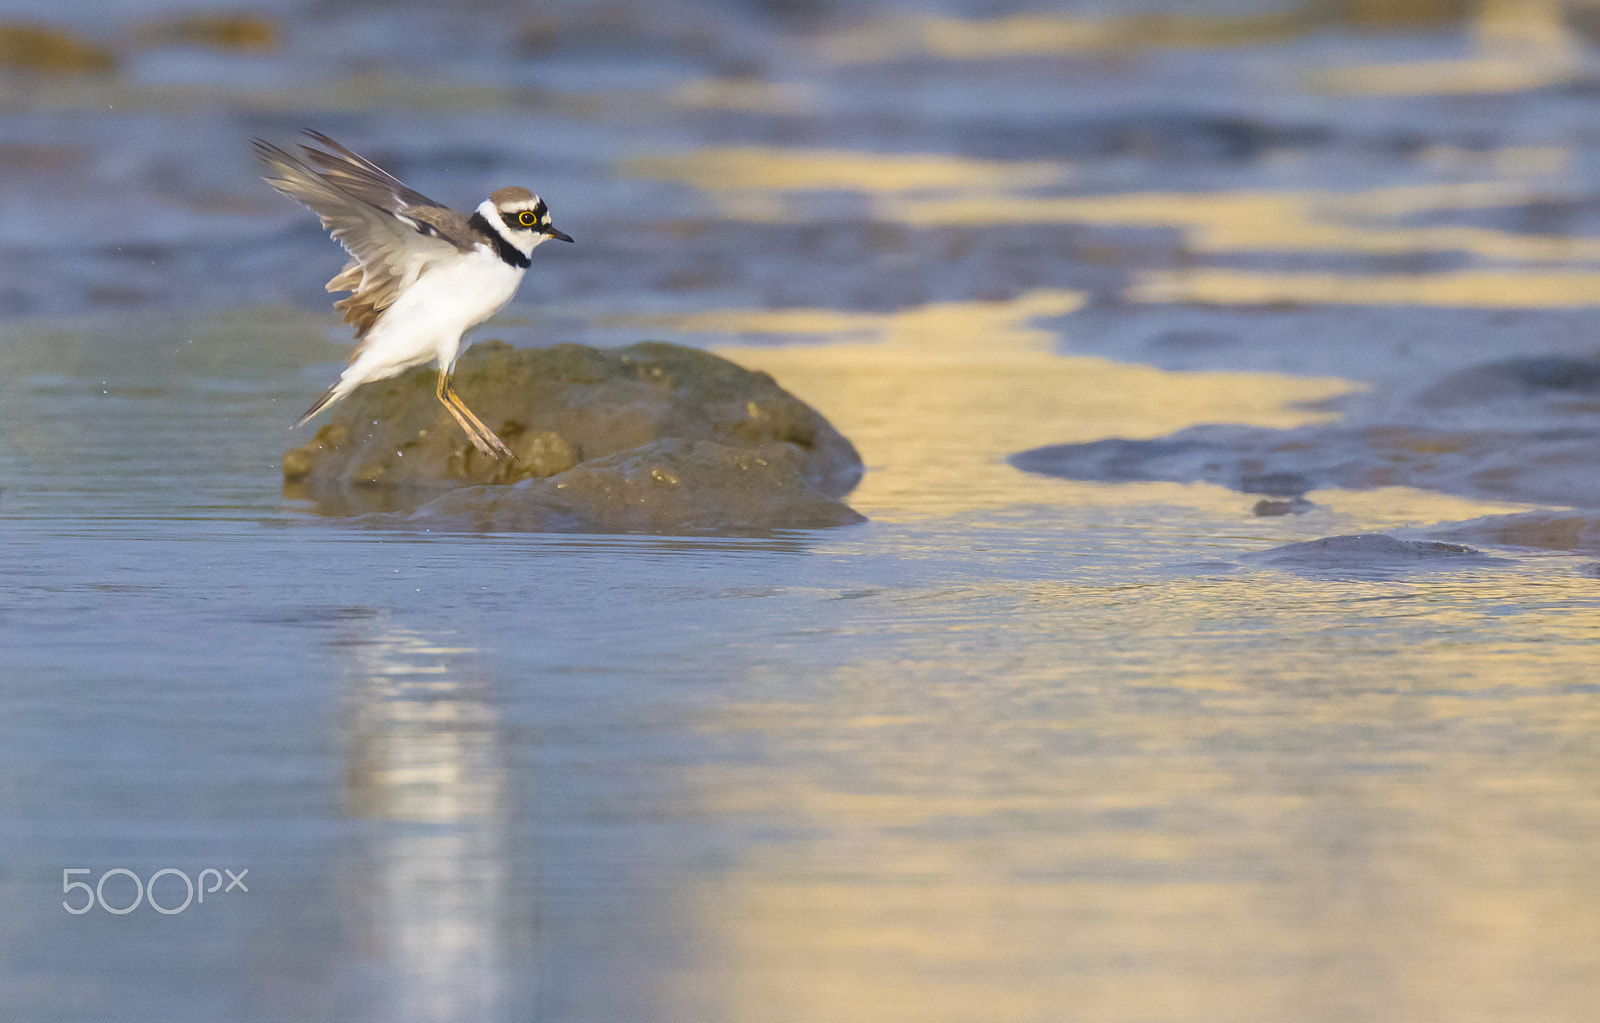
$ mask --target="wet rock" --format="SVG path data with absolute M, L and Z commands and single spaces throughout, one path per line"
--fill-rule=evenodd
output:
M 507 529 L 682 529 L 691 525 L 783 528 L 800 521 L 831 525 L 860 519 L 837 500 L 858 482 L 863 466 L 853 447 L 821 415 L 780 388 L 770 377 L 699 350 L 652 341 L 610 351 L 569 344 L 543 349 L 518 349 L 493 341 L 475 345 L 458 363 L 454 386 L 465 402 L 515 452 L 517 462 L 498 462 L 479 453 L 434 395 L 436 371 L 427 368 L 362 387 L 334 408 L 329 420 L 308 443 L 284 454 L 286 493 L 313 499 L 325 515 L 399 511 L 427 503 L 448 522 L 507 522 Z M 680 477 L 677 491 L 636 484 L 640 465 Z M 440 491 L 488 486 L 494 491 L 436 503 Z M 559 478 L 556 489 L 508 485 Z M 625 511 L 600 507 L 644 496 Z M 771 500 L 757 500 L 754 488 L 772 487 Z M 791 498 L 802 506 L 786 514 L 780 506 Z
M 1361 572 L 1402 570 L 1419 568 L 1464 567 L 1507 563 L 1468 546 L 1436 541 L 1410 541 L 1379 534 L 1335 536 L 1285 545 L 1247 556 L 1251 560 L 1281 568 Z
M 1488 516 L 1456 524 L 1445 530 L 1429 531 L 1434 535 L 1452 540 L 1553 551 L 1600 552 L 1600 516 L 1592 512 L 1566 511 L 1542 511 L 1508 515 Z
M 1204 472 L 1215 463 L 1210 455 L 1228 455 L 1230 447 L 1204 436 L 1189 436 L 1190 430 L 1159 440 L 1130 440 L 1115 438 L 1080 444 L 1053 445 L 1029 450 L 1008 457 L 1008 463 L 1025 471 L 1068 478 L 1110 482 L 1167 479 L 1174 473 Z M 1183 481 L 1192 482 L 1204 477 L 1191 477 Z
M 1098 481 L 1207 482 L 1272 498 L 1292 499 L 1312 490 L 1339 488 L 1363 490 L 1389 486 L 1408 486 L 1479 498 L 1600 507 L 1600 424 L 1570 415 L 1571 424 L 1545 426 L 1529 415 L 1524 428 L 1444 430 L 1418 425 L 1318 425 L 1289 430 L 1233 425 L 1202 425 L 1154 440 L 1115 439 L 1034 449 L 1010 456 L 1007 462 L 1023 470 L 1065 478 Z
M 1418 401 L 1426 407 L 1445 408 L 1476 404 L 1489 400 L 1512 398 L 1540 398 L 1555 392 L 1577 395 L 1600 395 L 1600 361 L 1562 356 L 1531 356 L 1476 366 L 1449 375 L 1419 395 Z
M 1008 458 L 1010 464 L 1026 471 L 1074 479 L 1101 481 L 1141 481 L 1208 482 L 1277 499 L 1294 499 L 1311 490 L 1331 486 L 1359 485 L 1360 467 L 1349 464 L 1359 458 L 1360 445 L 1331 442 L 1326 433 L 1308 431 L 1279 431 L 1235 425 L 1204 425 L 1155 440 L 1110 439 L 1082 444 L 1056 445 L 1024 451 Z
M 1258 493 L 1295 498 L 1313 488 L 1313 484 L 1307 476 L 1299 472 L 1283 471 L 1260 471 L 1245 465 L 1239 474 L 1239 488 L 1245 493 Z
M 1252 513 L 1258 517 L 1268 517 L 1292 514 L 1302 514 L 1315 508 L 1316 504 L 1301 497 L 1295 497 L 1288 499 L 1278 499 L 1264 498 L 1256 502 L 1252 509 Z
M 361 517 L 360 522 L 377 527 L 467 532 L 707 533 L 738 534 L 849 525 L 866 520 L 840 501 L 820 491 L 803 477 L 803 457 L 798 448 L 773 448 L 764 453 L 704 440 L 666 439 L 589 461 L 547 478 L 529 478 L 509 486 L 475 486 L 453 491 L 408 512 L 376 513 Z
M 282 45 L 282 30 L 276 21 L 263 16 L 239 12 L 219 12 L 187 15 L 146 22 L 135 30 L 134 39 L 143 46 L 190 45 L 203 46 L 221 50 L 265 53 L 277 51 Z
M 107 72 L 113 69 L 117 61 L 111 51 L 91 41 L 48 27 L 32 25 L 0 25 L 0 66 L 59 74 L 87 74 Z

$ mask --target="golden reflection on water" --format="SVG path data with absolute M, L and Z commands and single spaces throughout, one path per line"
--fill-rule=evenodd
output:
M 0 77 L 0 107 L 24 108 L 40 111 L 116 110 L 123 113 L 184 111 L 225 105 L 244 111 L 301 115 L 307 110 L 354 113 L 387 107 L 421 110 L 453 110 L 534 109 L 577 117 L 593 117 L 602 100 L 584 95 L 533 91 L 509 84 L 438 81 L 366 68 L 327 82 L 286 80 L 274 88 L 209 83 L 202 87 L 148 83 L 128 76 L 55 78 L 34 80 Z
M 882 216 L 918 226 L 961 224 L 1076 223 L 1123 227 L 1171 228 L 1181 231 L 1186 247 L 1195 252 L 1304 251 L 1354 252 L 1373 255 L 1456 251 L 1485 258 L 1533 262 L 1600 261 L 1600 239 L 1564 236 L 1540 236 L 1479 227 L 1438 225 L 1412 227 L 1372 222 L 1433 211 L 1468 210 L 1516 206 L 1548 195 L 1532 181 L 1508 180 L 1411 186 L 1350 193 L 1322 191 L 1271 192 L 1129 193 L 1047 198 L 994 195 L 935 200 L 904 199 L 880 203 Z
M 711 192 L 754 190 L 791 191 L 835 190 L 890 194 L 931 190 L 974 190 L 1011 189 L 1058 183 L 1066 178 L 1067 170 L 1064 164 L 1046 161 L 1026 162 L 983 161 L 941 154 L 880 154 L 850 151 L 737 147 L 699 150 L 683 154 L 634 158 L 623 162 L 619 171 L 629 176 L 682 181 Z
M 1360 491 L 1337 489 L 1311 491 L 1304 495 L 1307 500 L 1330 509 L 1356 524 L 1353 528 L 1363 532 L 1433 525 L 1443 522 L 1461 521 L 1482 516 L 1515 514 L 1542 509 L 1548 506 L 1470 498 L 1416 488 L 1389 486 Z
M 1600 702 L 1569 685 L 1590 678 L 1600 622 L 1568 607 L 1593 604 L 1590 579 L 1489 573 L 1377 583 L 1316 582 L 1278 573 L 1169 579 L 1133 595 L 1124 586 L 1037 581 L 998 598 L 992 589 L 946 600 L 941 621 L 987 620 L 1003 643 L 938 641 L 941 656 L 918 660 L 888 649 L 839 669 L 810 703 L 755 670 L 745 690 L 773 696 L 726 707 L 707 728 L 764 742 L 764 767 L 704 769 L 703 796 L 714 814 L 770 814 L 789 822 L 798 839 L 756 848 L 730 873 L 703 881 L 689 900 L 718 941 L 714 973 L 725 1019 L 867 1021 L 1345 1021 L 1353 1019 L 1586 1019 L 1600 996 L 1600 793 L 1593 781 L 1591 739 L 1600 725 Z M 1508 599 L 1519 609 L 1484 629 L 1484 610 Z M 889 612 L 866 603 L 862 628 Z M 1117 646 L 1097 640 L 1097 621 Z M 1505 742 L 1529 752 L 1506 758 Z
M 1035 323 L 1079 309 L 1085 295 L 1070 291 L 1033 291 L 1011 301 L 941 303 L 880 315 L 813 309 L 759 311 L 727 310 L 696 314 L 628 318 L 630 324 L 695 334 L 850 335 L 867 338 L 814 346 L 718 347 L 719 354 L 771 375 L 830 419 L 859 449 L 870 471 L 849 502 L 870 517 L 900 519 L 1062 500 L 1061 483 L 1017 471 L 1001 463 L 1004 456 L 1030 447 L 1119 437 L 1154 438 L 1197 423 L 1221 421 L 1287 428 L 1331 417 L 1294 406 L 1348 392 L 1356 386 L 1346 381 L 1260 373 L 1170 372 L 1091 357 L 1055 355 L 1057 333 Z M 1102 501 L 1146 501 L 1150 492 L 1097 488 Z M 1196 488 L 1172 487 L 1168 494 L 1193 494 Z
M 1537 274 L 1479 271 L 1408 275 L 1272 274 L 1213 269 L 1142 273 L 1124 296 L 1135 302 L 1231 305 L 1310 304 L 1397 305 L 1492 309 L 1537 308 L 1584 308 L 1600 306 L 1600 273 L 1554 272 Z
M 1474 54 L 1462 59 L 1359 65 L 1326 69 L 1309 76 L 1312 87 L 1344 94 L 1395 96 L 1505 93 L 1556 86 L 1577 79 L 1585 70 L 1583 42 L 1566 26 L 1564 5 L 1558 0 L 1483 0 L 1471 24 Z
M 1361 0 L 1340 4 L 1306 4 L 1258 14 L 1200 15 L 1173 12 L 1092 18 L 1034 13 L 967 19 L 933 15 L 898 14 L 821 38 L 816 49 L 822 60 L 838 64 L 862 64 L 920 55 L 945 60 L 991 60 L 1175 48 L 1195 49 L 1279 43 L 1321 29 L 1412 30 L 1461 22 L 1468 28 L 1472 55 L 1463 58 L 1329 67 L 1308 73 L 1305 81 L 1314 90 L 1359 95 L 1432 95 L 1505 93 L 1553 86 L 1577 80 L 1585 69 L 1583 41 L 1567 26 L 1562 0 L 1482 0 L 1470 5 L 1462 0 Z
M 929 55 L 945 59 L 987 59 L 1149 48 L 1245 45 L 1278 41 L 1301 31 L 1301 23 L 1292 13 L 1231 17 L 1181 16 L 1088 19 L 1035 14 L 1021 14 L 988 19 L 964 19 L 936 16 L 899 16 L 825 38 L 819 45 L 820 56 L 832 63 L 849 64 L 879 61 L 907 55 Z
M 817 49 L 824 60 L 842 64 L 866 63 L 922 55 L 951 60 L 978 60 L 1174 48 L 1212 48 L 1262 45 L 1282 41 L 1320 29 L 1345 26 L 1367 29 L 1413 29 L 1456 21 L 1463 13 L 1464 3 L 1454 0 L 1358 0 L 1340 4 L 1307 3 L 1281 10 L 1252 14 L 1203 14 L 1159 12 L 1093 18 L 1067 15 L 1029 13 L 987 18 L 966 18 L 900 13 L 821 38 Z
M 1287 274 L 1204 268 L 1139 273 L 1125 294 L 1132 301 L 1163 303 L 1258 304 L 1285 303 L 1399 304 L 1485 308 L 1586 307 L 1600 303 L 1600 272 L 1576 269 L 1530 270 L 1526 264 L 1600 263 L 1600 238 L 1534 234 L 1465 225 L 1404 223 L 1405 219 L 1442 213 L 1512 207 L 1548 198 L 1550 182 L 1568 166 L 1568 152 L 1556 147 L 1507 149 L 1475 155 L 1438 147 L 1419 158 L 1442 173 L 1490 175 L 1488 180 L 1469 180 L 1344 192 L 1322 190 L 1177 193 L 1127 193 L 1053 197 L 1017 193 L 1066 179 L 1066 165 L 1036 162 L 1011 165 L 940 157 L 766 149 L 713 150 L 628 163 L 626 173 L 688 182 L 719 198 L 725 216 L 754 220 L 799 220 L 807 215 L 798 195 L 823 190 L 856 191 L 869 200 L 873 217 L 921 227 L 1067 223 L 1176 230 L 1194 253 L 1319 252 L 1383 255 L 1459 253 L 1504 265 L 1433 274 Z M 701 317 L 698 329 L 751 332 L 810 332 L 873 329 L 870 319 L 810 310 L 799 313 L 768 313 L 748 327 Z
M 712 816 L 766 815 L 795 837 L 757 845 L 683 894 L 710 964 L 665 997 L 697 1007 L 684 1018 L 952 1023 L 1194 1021 L 1347 1023 L 1350 1019 L 1587 1020 L 1600 999 L 1600 804 L 1591 751 L 1600 709 L 1587 687 L 1600 634 L 1590 578 L 1539 573 L 1536 564 L 1360 583 L 1250 570 L 1147 582 L 1023 580 L 862 597 L 853 621 L 870 643 L 800 699 L 791 679 L 754 665 L 742 688 L 749 698 L 714 712 L 706 728 L 762 747 L 762 767 L 703 767 L 698 787 Z M 1008 302 L 949 302 L 880 316 L 826 309 L 732 310 L 633 321 L 695 334 L 787 335 L 832 343 L 718 350 L 765 371 L 823 412 L 859 445 L 870 470 L 851 503 L 878 520 L 1067 503 L 1178 504 L 1238 522 L 1245 499 L 1215 487 L 1054 481 L 1010 470 L 999 458 L 1035 444 L 1156 436 L 1207 420 L 1290 427 L 1318 417 L 1294 406 L 1348 392 L 1351 382 L 1241 373 L 1171 373 L 1054 353 L 1060 338 L 1042 322 L 1079 309 L 1083 294 L 1042 289 Z M 1080 222 L 1179 229 L 1195 251 L 1462 252 L 1533 264 L 1600 257 L 1597 241 L 1391 222 L 1420 212 L 1516 205 L 1540 194 L 1527 179 L 1367 191 L 1045 198 L 997 194 L 911 197 L 891 186 L 870 188 L 877 212 L 918 223 Z M 1311 496 L 1369 530 L 1523 509 L 1391 487 Z M 1499 271 L 1458 275 L 1453 303 L 1566 303 L 1600 291 L 1588 274 Z M 1478 158 L 1437 152 L 1429 160 L 1522 179 L 1559 170 L 1565 154 L 1541 149 Z M 752 174 L 720 180 L 679 171 L 714 191 L 818 189 L 829 181 Z M 1320 302 L 1379 295 L 1365 279 L 1330 275 Z M 1389 294 L 1416 299 L 1430 278 L 1409 277 Z M 1144 291 L 1154 275 L 1134 285 L 1141 300 L 1194 300 Z
M 1600 272 L 1574 268 L 1530 269 L 1529 264 L 1600 264 L 1600 238 L 1534 234 L 1465 225 L 1405 223 L 1406 219 L 1443 213 L 1512 207 L 1547 198 L 1550 182 L 1568 167 L 1567 151 L 1546 146 L 1471 154 L 1437 147 L 1420 159 L 1443 173 L 1489 175 L 1488 179 L 1390 187 L 1351 192 L 1316 190 L 1280 192 L 1127 193 L 1053 197 L 1017 193 L 1066 179 L 1066 165 L 1044 163 L 1005 164 L 934 157 L 765 149 L 712 150 L 627 164 L 628 173 L 688 182 L 720 198 L 724 215 L 757 220 L 796 220 L 806 215 L 797 195 L 822 190 L 858 191 L 870 200 L 874 217 L 919 226 L 1069 223 L 1176 230 L 1194 253 L 1319 252 L 1383 255 L 1460 253 L 1502 265 L 1428 274 L 1273 273 L 1209 268 L 1139 272 L 1124 296 L 1135 302 L 1255 305 L 1284 303 L 1411 305 L 1468 308 L 1570 308 L 1600 305 Z M 808 309 L 752 314 L 711 314 L 682 321 L 682 329 L 754 333 L 826 333 L 881 330 L 884 319 Z

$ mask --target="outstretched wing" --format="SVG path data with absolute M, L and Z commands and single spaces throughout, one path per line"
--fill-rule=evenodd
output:
M 363 339 L 381 315 L 432 263 L 472 249 L 473 241 L 467 218 L 419 194 L 373 164 L 323 134 L 308 130 L 305 134 L 331 151 L 301 145 L 305 161 L 260 138 L 252 141 L 257 154 L 268 169 L 264 181 L 317 213 L 323 226 L 353 258 L 328 284 L 327 291 L 353 291 L 349 297 L 333 303 Z

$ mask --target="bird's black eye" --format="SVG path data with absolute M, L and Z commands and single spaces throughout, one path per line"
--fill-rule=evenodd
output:
M 534 227 L 537 223 L 537 218 L 533 212 L 529 211 L 522 211 L 518 216 L 518 222 L 525 227 Z

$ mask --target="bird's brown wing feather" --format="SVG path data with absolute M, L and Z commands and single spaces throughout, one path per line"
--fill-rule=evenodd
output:
M 263 140 L 253 140 L 257 155 L 267 167 L 266 183 L 316 212 L 325 228 L 353 258 L 326 286 L 329 291 L 352 291 L 351 295 L 334 303 L 361 340 L 404 289 L 410 286 L 431 263 L 471 249 L 474 243 L 467 218 L 421 195 L 325 135 L 310 131 L 306 134 L 333 152 L 301 146 L 310 164 Z
M 306 128 L 304 134 L 330 151 L 324 151 L 302 143 L 300 147 L 311 164 L 320 169 L 323 177 L 355 197 L 378 207 L 392 210 L 409 206 L 441 206 L 437 202 L 413 190 L 377 166 L 321 132 Z

